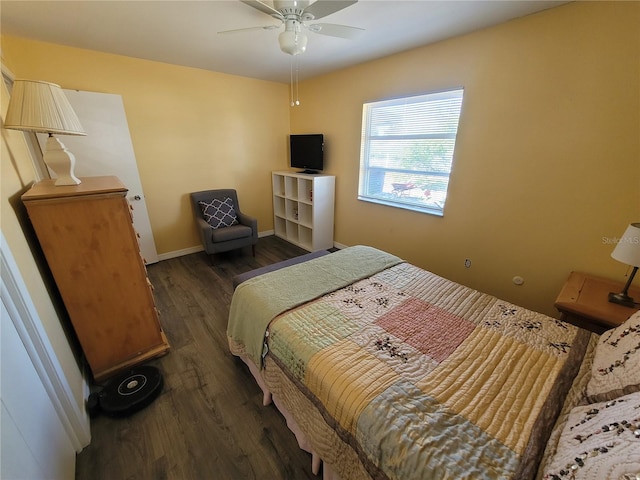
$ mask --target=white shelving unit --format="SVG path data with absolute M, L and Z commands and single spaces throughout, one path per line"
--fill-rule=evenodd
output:
M 275 235 L 311 252 L 319 250 L 333 248 L 335 176 L 322 174 L 307 174 L 284 171 L 272 172 L 272 180 L 274 211 L 274 227 Z

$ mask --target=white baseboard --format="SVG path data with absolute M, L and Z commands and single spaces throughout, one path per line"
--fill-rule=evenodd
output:
M 189 248 L 173 251 L 161 254 L 158 254 L 158 260 L 161 261 L 170 259 L 203 251 L 203 248 L 200 244 L 199 246 L 189 247 Z M 257 233 L 259 238 L 270 236 L 275 234 L 273 230 L 272 230 Z
M 161 261 L 170 259 L 203 251 L 202 245 L 191 247 L 184 249 L 178 250 L 161 254 L 158 254 L 158 260 Z

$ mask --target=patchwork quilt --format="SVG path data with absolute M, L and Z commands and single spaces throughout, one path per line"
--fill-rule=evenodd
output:
M 279 383 L 293 384 L 336 437 L 315 434 L 310 426 L 306 432 L 315 451 L 323 455 L 338 441 L 351 453 L 344 458 L 357 458 L 365 478 L 400 479 L 533 479 L 545 445 L 572 380 L 579 367 L 590 336 L 588 332 L 449 281 L 407 263 L 401 263 L 280 314 L 269 324 L 267 365 L 272 362 L 286 379 L 271 379 L 271 387 L 305 431 L 307 407 L 287 397 Z M 341 463 L 338 455 L 331 467 L 344 478 L 352 478 L 353 467 Z

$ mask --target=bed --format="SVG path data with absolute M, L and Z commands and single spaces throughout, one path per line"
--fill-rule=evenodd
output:
M 264 393 L 264 404 L 274 401 L 303 448 L 312 453 L 314 474 L 322 468 L 324 479 L 535 479 L 640 479 L 640 317 L 633 315 L 624 325 L 600 336 L 450 281 L 408 263 L 395 256 L 367 246 L 356 246 L 240 282 L 232 297 L 227 334 L 231 352 L 245 361 Z

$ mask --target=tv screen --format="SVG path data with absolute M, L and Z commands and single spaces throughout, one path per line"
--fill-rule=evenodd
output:
M 303 169 L 303 173 L 316 173 L 323 170 L 323 134 L 302 134 L 298 135 L 290 135 L 290 164 L 292 168 L 299 168 Z

